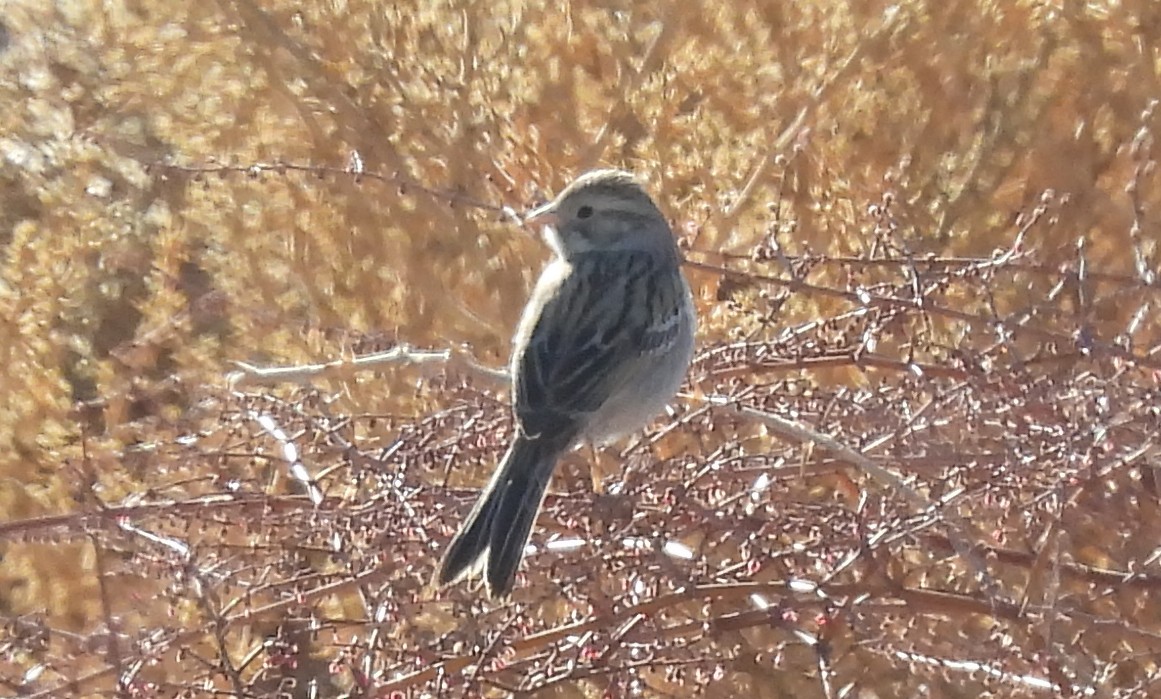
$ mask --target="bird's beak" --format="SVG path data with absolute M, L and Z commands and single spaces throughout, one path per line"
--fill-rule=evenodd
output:
M 523 218 L 524 225 L 535 226 L 549 226 L 554 227 L 558 224 L 559 220 L 555 202 L 549 202 L 526 213 Z

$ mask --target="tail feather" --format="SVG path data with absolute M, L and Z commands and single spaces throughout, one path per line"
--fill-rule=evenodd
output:
M 457 534 L 449 545 L 437 577 L 439 584 L 448 584 L 483 568 L 490 593 L 494 598 L 504 596 L 510 591 L 526 545 L 558 457 L 567 445 L 567 440 L 526 437 L 518 434 L 506 455 Z
M 508 486 L 500 496 L 496 505 L 496 514 L 493 520 L 486 575 L 488 586 L 494 596 L 505 595 L 511 588 L 534 523 L 544 497 L 558 454 L 554 453 L 549 455 L 540 455 L 529 463 L 531 468 L 521 471 L 513 470 Z

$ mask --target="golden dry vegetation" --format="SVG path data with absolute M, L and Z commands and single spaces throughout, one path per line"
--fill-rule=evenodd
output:
M 1147 696 L 1161 694 L 1161 655 L 1159 295 L 1161 6 L 1153 0 L 1078 3 L 1065 0 L 571 3 L 217 2 L 8 0 L 0 15 L 0 695 L 30 696 L 287 696 L 800 697 Z M 610 494 L 593 494 L 588 451 L 569 456 L 551 490 L 513 599 L 493 604 L 465 585 L 434 591 L 426 584 L 441 551 L 504 447 L 510 425 L 505 388 L 477 366 L 502 367 L 511 330 L 547 250 L 509 217 L 595 165 L 631 167 L 645 179 L 680 233 L 701 319 L 698 355 L 680 399 L 647 433 L 598 455 Z M 400 347 L 453 351 L 449 362 L 394 361 L 360 370 L 346 362 L 300 385 L 228 376 L 239 361 L 272 366 L 345 359 Z

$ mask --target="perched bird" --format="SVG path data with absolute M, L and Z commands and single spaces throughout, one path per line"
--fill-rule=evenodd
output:
M 534 522 L 558 458 L 579 442 L 604 443 L 645 426 L 673 397 L 685 375 L 692 356 L 696 320 L 689 287 L 680 269 L 681 257 L 668 222 L 648 194 L 628 172 L 601 169 L 579 177 L 549 203 L 526 214 L 527 224 L 544 224 L 544 235 L 555 256 L 540 275 L 515 333 L 510 364 L 516 431 L 511 446 L 446 552 L 436 579 L 442 585 L 481 571 L 492 597 L 509 594 Z

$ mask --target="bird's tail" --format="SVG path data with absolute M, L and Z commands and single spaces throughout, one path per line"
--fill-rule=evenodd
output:
M 482 568 L 490 594 L 494 597 L 504 596 L 510 591 L 527 542 L 557 460 L 571 440 L 538 437 L 532 438 L 518 434 L 490 481 L 449 546 L 437 575 L 438 583 L 442 585 L 455 581 Z

